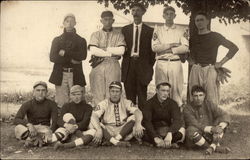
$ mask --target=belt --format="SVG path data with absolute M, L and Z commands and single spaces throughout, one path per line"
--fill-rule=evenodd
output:
M 73 68 L 63 68 L 63 72 L 73 72 Z
M 203 67 L 210 66 L 214 64 L 206 64 L 202 63 L 204 64 L 200 63 L 195 63 L 195 64 L 200 66 Z
M 161 58 L 157 60 L 171 61 L 180 61 L 180 59 L 171 59 Z

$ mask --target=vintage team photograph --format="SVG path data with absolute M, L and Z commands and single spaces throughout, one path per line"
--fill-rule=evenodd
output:
M 1 159 L 164 159 L 250 159 L 250 153 L 250 0 L 93 0 L 71 1 L 19 1 L 7 0 L 1 1 L 0 68 L 0 93 Z

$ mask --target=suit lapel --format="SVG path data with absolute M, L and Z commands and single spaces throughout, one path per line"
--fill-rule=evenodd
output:
M 139 47 L 141 52 L 143 50 L 143 46 L 142 48 L 143 44 L 143 40 L 145 39 L 146 34 L 146 30 L 147 30 L 145 25 L 143 22 L 142 26 L 140 38 L 140 40 Z M 139 55 L 141 53 L 140 51 Z
M 128 42 L 130 42 L 126 45 L 128 45 L 128 48 L 132 48 L 133 42 L 133 24 L 130 24 L 128 28 L 128 33 L 127 31 L 128 36 L 127 34 L 128 38 Z

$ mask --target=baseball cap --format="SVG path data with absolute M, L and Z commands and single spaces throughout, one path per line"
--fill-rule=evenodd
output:
M 108 17 L 113 17 L 113 13 L 110 11 L 103 11 L 101 14 L 101 18 Z
M 74 14 L 70 13 L 66 14 L 64 17 L 64 21 L 69 17 L 75 18 L 73 19 L 75 20 L 76 19 Z
M 166 11 L 170 10 L 174 12 L 175 12 L 175 9 L 171 6 L 166 6 L 163 11 L 164 14 Z
M 114 87 L 121 89 L 122 89 L 122 86 L 121 82 L 115 81 L 114 81 L 110 83 L 109 88 Z
M 70 92 L 70 93 L 83 92 L 83 87 L 79 85 L 75 85 L 71 87 Z
M 34 90 L 37 86 L 41 85 L 45 87 L 47 90 L 47 86 L 46 82 L 42 81 L 38 81 L 34 83 L 33 88 Z

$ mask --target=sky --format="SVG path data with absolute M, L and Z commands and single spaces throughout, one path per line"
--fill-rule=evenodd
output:
M 105 8 L 103 4 L 102 5 L 98 4 L 94 1 L 3 1 L 1 4 L 1 46 L 0 50 L 1 58 L 1 68 L 11 68 L 15 67 L 30 68 L 47 68 L 51 69 L 53 65 L 49 60 L 49 52 L 53 38 L 61 34 L 63 30 L 62 22 L 65 14 L 70 13 L 75 14 L 77 23 L 76 28 L 78 34 L 86 39 L 88 43 L 91 34 L 100 28 L 100 16 L 101 12 L 107 9 L 115 12 L 115 25 L 118 23 L 127 23 L 132 22 L 132 17 L 130 14 L 124 15 L 122 11 L 116 11 L 111 5 L 109 8 Z M 249 27 L 249 23 L 242 24 L 244 23 L 226 26 L 218 22 L 218 20 L 212 20 L 212 30 L 220 33 L 238 45 L 240 50 L 232 61 L 228 62 L 227 66 L 232 68 L 235 74 L 239 70 L 246 68 L 245 64 L 247 64 L 249 69 L 249 51 L 246 51 L 246 45 L 241 36 L 242 26 Z M 144 21 L 160 22 L 164 22 L 162 15 L 163 6 L 158 5 L 154 6 L 150 6 L 143 18 Z M 181 9 L 178 9 L 173 3 L 172 6 L 176 8 L 176 12 L 177 16 L 175 20 L 176 23 L 184 24 L 188 24 L 190 18 L 184 14 Z M 88 62 L 89 56 L 83 63 L 85 75 L 89 73 L 91 69 Z M 223 57 L 228 50 L 220 48 L 219 59 Z M 241 78 L 236 76 L 235 81 L 238 82 Z M 244 74 L 248 72 L 245 70 Z

